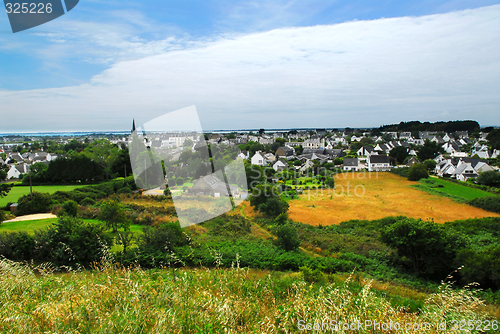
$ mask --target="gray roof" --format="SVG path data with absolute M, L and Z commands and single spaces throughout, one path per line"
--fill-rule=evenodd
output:
M 372 155 L 368 158 L 370 159 L 370 163 L 388 163 L 390 162 L 390 158 L 388 156 L 384 155 Z
M 344 158 L 343 163 L 344 166 L 357 166 L 359 165 L 358 160 L 358 158 Z

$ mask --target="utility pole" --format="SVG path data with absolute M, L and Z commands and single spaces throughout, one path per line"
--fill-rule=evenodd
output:
M 30 190 L 30 195 L 32 201 L 33 199 L 32 183 L 31 174 L 31 168 L 29 167 L 28 166 L 29 170 L 29 174 Z

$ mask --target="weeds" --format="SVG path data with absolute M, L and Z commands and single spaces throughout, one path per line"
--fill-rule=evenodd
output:
M 34 268 L 3 259 L 0 263 L 0 329 L 1 333 L 78 332 L 107 333 L 111 332 L 130 333 L 244 333 L 248 332 L 283 333 L 298 332 L 298 320 L 309 322 L 332 320 L 347 322 L 370 320 L 374 321 L 425 322 L 433 323 L 445 319 L 484 319 L 485 315 L 479 311 L 483 302 L 467 289 L 453 290 L 449 283 L 444 283 L 440 291 L 430 296 L 420 313 L 409 312 L 405 309 L 391 306 L 388 300 L 372 291 L 371 282 L 351 276 L 342 282 L 326 282 L 322 285 L 306 283 L 301 274 L 276 272 L 257 278 L 254 271 L 239 268 L 210 270 L 202 269 L 179 270 L 176 281 L 169 270 L 144 270 L 138 267 L 126 269 L 105 261 L 97 265 L 94 271 L 72 272 L 64 274 L 52 274 L 50 267 L 42 266 Z

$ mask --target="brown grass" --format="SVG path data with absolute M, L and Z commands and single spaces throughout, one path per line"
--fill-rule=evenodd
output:
M 402 177 L 389 173 L 347 173 L 335 178 L 336 186 L 335 192 L 332 190 L 324 189 L 305 191 L 300 198 L 289 202 L 290 206 L 289 215 L 292 220 L 313 225 L 330 225 L 353 219 L 368 220 L 378 219 L 389 216 L 405 216 L 414 218 L 431 219 L 438 223 L 471 218 L 496 217 L 500 215 L 467 205 L 459 203 L 447 198 L 423 192 L 410 186 L 418 183 L 409 181 Z

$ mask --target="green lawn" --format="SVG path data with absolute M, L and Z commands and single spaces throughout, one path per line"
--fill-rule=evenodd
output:
M 29 194 L 30 190 L 30 186 L 14 186 L 6 197 L 0 198 L 0 207 L 4 207 L 7 203 L 11 202 L 16 203 L 20 197 L 24 195 Z M 70 186 L 62 185 L 55 185 L 51 186 L 33 186 L 33 191 L 48 193 L 52 194 L 58 191 L 70 191 L 78 187 L 81 187 L 81 185 Z
M 418 185 L 415 185 L 414 187 L 429 193 L 440 195 L 451 198 L 458 201 L 465 201 L 479 197 L 494 196 L 494 194 L 478 189 L 473 188 L 462 185 L 449 181 L 443 179 L 435 178 L 429 178 L 420 180 Z
M 49 219 L 46 219 L 26 221 L 21 221 L 4 223 L 0 224 L 0 232 L 18 232 L 22 231 L 25 232 L 32 233 L 36 230 L 42 229 L 47 227 L 56 222 L 58 218 L 53 218 Z
M 317 187 L 321 185 L 321 184 L 317 179 L 309 177 L 298 177 L 296 181 L 292 180 L 288 180 L 284 183 L 288 186 L 292 186 L 292 189 L 298 188 L 313 187 Z M 302 182 L 302 185 L 297 183 Z
M 57 222 L 57 218 L 52 218 L 50 219 L 46 219 L 26 221 L 21 221 L 4 223 L 0 224 L 0 232 L 13 232 L 24 231 L 30 233 L 34 233 L 35 230 L 42 229 L 47 227 L 56 222 Z M 137 236 L 143 234 L 142 228 L 144 227 L 143 225 L 131 224 L 130 227 L 130 231 L 134 233 Z M 83 219 L 84 222 L 91 223 L 100 223 L 97 219 Z M 123 229 L 119 229 L 120 232 Z

